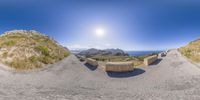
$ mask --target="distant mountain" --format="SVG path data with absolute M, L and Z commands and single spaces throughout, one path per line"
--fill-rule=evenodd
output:
M 104 55 L 119 56 L 125 56 L 129 55 L 122 50 L 120 49 L 107 49 L 101 50 L 93 48 L 90 49 L 82 51 L 79 53 L 77 54 L 87 56 L 102 55 L 100 56 Z
M 6 32 L 0 36 L 0 62 L 13 68 L 21 70 L 28 69 L 40 68 L 48 64 L 51 64 L 59 61 L 63 59 L 69 55 L 70 53 L 68 49 L 63 47 L 57 42 L 48 36 L 40 33 L 36 31 L 30 30 L 12 30 L 14 31 L 10 31 Z
M 198 39 L 196 40 L 191 42 L 187 45 L 178 49 L 179 52 L 183 55 L 192 60 L 196 62 L 200 62 L 200 39 Z
M 81 51 L 85 51 L 81 49 L 77 49 L 75 50 L 71 50 L 69 51 L 73 54 L 77 54 L 81 52 Z

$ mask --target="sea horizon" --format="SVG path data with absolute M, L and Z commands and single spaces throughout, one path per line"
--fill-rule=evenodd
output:
M 156 54 L 164 51 L 166 50 L 124 50 L 124 52 L 128 54 L 130 56 L 143 56 L 152 54 Z M 88 49 L 78 49 L 74 50 L 69 50 L 72 52 L 70 53 L 76 54 L 82 51 L 86 50 Z
M 140 50 L 136 51 L 132 50 L 134 51 L 124 51 L 128 54 L 130 55 L 128 56 L 143 56 L 151 54 L 155 54 L 156 52 L 156 54 L 164 51 L 165 50 Z

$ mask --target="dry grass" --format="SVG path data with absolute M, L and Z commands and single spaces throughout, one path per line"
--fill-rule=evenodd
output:
M 179 48 L 178 51 L 183 55 L 192 60 L 196 62 L 200 62 L 200 40 L 195 40 L 197 41 L 194 41 L 188 44 L 187 46 Z
M 12 67 L 16 69 L 29 69 L 40 68 L 45 65 L 47 64 L 51 64 L 61 60 L 68 56 L 70 53 L 66 49 L 59 45 L 53 40 L 51 39 L 47 36 L 40 34 L 36 32 L 28 31 L 23 31 L 26 33 L 24 33 L 20 31 L 18 33 L 17 31 L 11 34 L 7 34 L 0 37 L 0 43 L 1 51 L 0 49 L 1 58 L 1 62 Z

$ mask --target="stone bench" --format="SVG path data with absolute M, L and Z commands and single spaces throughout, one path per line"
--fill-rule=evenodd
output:
M 134 70 L 133 62 L 107 62 L 104 69 L 105 69 L 105 71 L 121 72 L 132 71 Z
M 86 61 L 87 64 L 94 66 L 98 66 L 98 62 L 96 60 L 89 58 L 87 58 Z
M 148 66 L 149 65 L 153 63 L 158 59 L 157 55 L 152 55 L 154 56 L 150 56 L 144 59 L 144 65 Z

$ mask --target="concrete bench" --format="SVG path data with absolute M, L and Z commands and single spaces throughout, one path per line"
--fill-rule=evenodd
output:
M 157 55 L 152 55 L 154 56 L 150 56 L 144 59 L 144 65 L 148 66 L 149 65 L 153 63 L 158 59 Z
M 98 62 L 96 60 L 89 58 L 87 58 L 86 61 L 87 64 L 94 66 L 98 66 Z
M 132 71 L 134 70 L 133 62 L 107 62 L 104 69 L 105 69 L 105 71 L 121 72 Z

